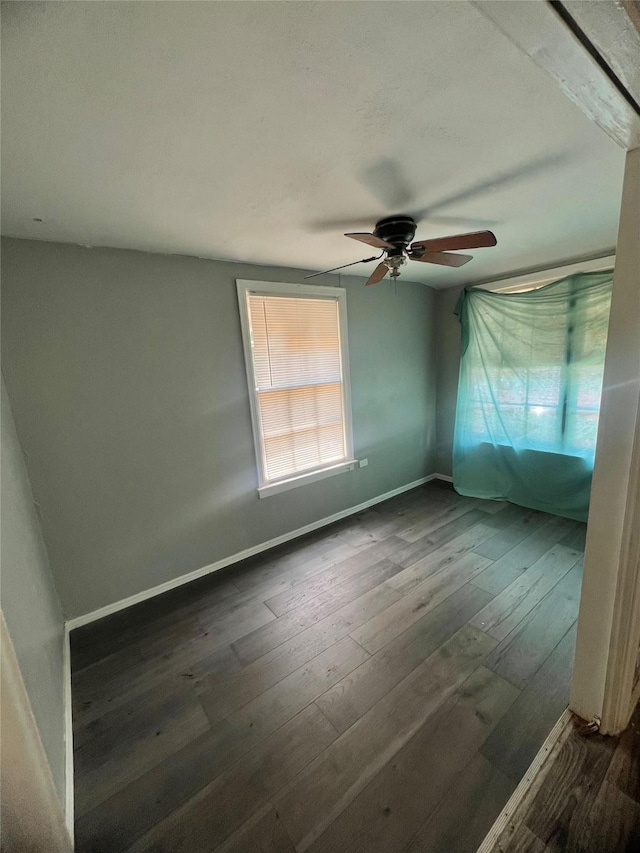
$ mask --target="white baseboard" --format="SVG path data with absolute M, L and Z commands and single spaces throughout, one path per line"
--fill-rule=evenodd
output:
M 72 695 L 71 674 L 71 662 L 69 629 L 68 622 L 65 626 L 63 642 L 63 675 L 64 729 L 65 751 L 65 816 L 67 829 L 73 844 L 74 840 L 74 768 L 73 735 Z
M 67 631 L 83 626 L 166 592 L 252 556 L 362 511 L 370 507 L 435 479 L 442 479 L 450 482 L 451 478 L 444 475 L 431 474 L 357 505 L 324 518 L 224 558 L 201 568 L 88 613 L 71 619 L 66 622 Z
M 436 479 L 442 480 L 446 482 L 452 483 L 453 481 L 453 477 L 446 475 L 437 473 L 433 475 L 433 478 Z

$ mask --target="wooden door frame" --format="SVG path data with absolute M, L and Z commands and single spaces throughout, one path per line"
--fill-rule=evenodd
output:
M 601 727 L 603 731 L 619 732 L 626 727 L 640 696 L 640 405 L 636 420 L 636 431 L 631 460 L 631 479 L 623 535 L 620 564 L 621 568 L 614 612 L 614 622 L 612 626 L 612 641 L 610 645 L 610 666 L 604 691 Z M 625 638 L 635 638 L 635 646 L 633 640 L 625 642 Z

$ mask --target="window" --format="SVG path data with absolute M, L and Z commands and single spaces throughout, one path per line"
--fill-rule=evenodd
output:
M 595 455 L 599 406 L 603 375 L 612 284 L 612 270 L 577 273 L 534 290 L 503 294 L 466 287 L 455 310 L 461 321 L 462 344 L 453 451 L 453 474 L 456 491 L 469 496 L 507 500 L 524 506 L 584 521 L 588 517 L 590 488 Z
M 239 281 L 237 285 L 259 476 L 259 494 L 263 496 L 353 468 L 346 325 L 346 291 L 341 288 Z
M 473 291 L 468 292 L 461 307 L 465 348 L 461 364 L 456 430 L 460 446 L 471 447 L 487 442 L 499 446 L 544 451 L 589 459 L 592 466 L 595 448 L 605 355 L 612 275 L 608 271 L 573 275 L 534 291 L 507 294 Z
M 555 304 L 551 313 L 545 304 L 528 303 L 526 322 L 519 322 L 514 310 L 474 317 L 481 330 L 469 349 L 478 345 L 475 355 L 469 352 L 468 410 L 469 436 L 475 435 L 475 442 L 488 439 L 491 443 L 582 456 L 592 456 L 595 448 L 606 343 L 609 299 L 588 300 L 583 297 L 579 306 L 568 292 L 565 304 Z

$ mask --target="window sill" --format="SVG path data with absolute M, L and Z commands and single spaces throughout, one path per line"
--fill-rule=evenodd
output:
M 284 480 L 262 486 L 258 488 L 259 498 L 264 498 L 304 485 L 343 473 L 347 471 L 352 471 L 356 464 L 357 460 L 350 460 L 322 469 L 306 473 Z

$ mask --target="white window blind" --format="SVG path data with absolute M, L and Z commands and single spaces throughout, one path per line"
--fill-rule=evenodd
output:
M 246 317 L 250 333 L 252 369 L 249 373 L 254 397 L 254 420 L 257 426 L 263 485 L 337 465 L 349 459 L 351 454 L 347 426 L 343 355 L 341 347 L 341 305 L 339 296 L 312 297 L 306 294 L 314 288 L 306 285 L 304 295 L 275 294 L 246 291 Z

